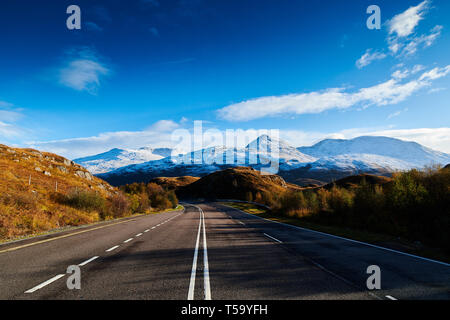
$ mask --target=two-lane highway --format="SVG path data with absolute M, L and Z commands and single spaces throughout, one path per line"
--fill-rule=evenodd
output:
M 449 265 L 399 253 L 344 239 L 268 221 L 219 204 L 186 205 L 186 210 L 138 217 L 89 228 L 84 228 L 60 234 L 0 246 L 0 299 L 175 299 L 179 300 L 230 299 L 237 300 L 270 299 L 450 299 L 450 270 Z M 366 287 L 367 274 L 366 270 L 369 265 L 378 265 L 381 269 L 382 291 L 369 291 Z M 68 276 L 65 271 L 69 265 L 78 265 L 81 269 L 81 290 L 68 290 L 66 283 Z

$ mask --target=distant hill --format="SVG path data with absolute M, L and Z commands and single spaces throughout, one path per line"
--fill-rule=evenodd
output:
M 102 180 L 94 176 L 84 168 L 70 160 L 54 154 L 31 149 L 21 149 L 0 145 L 0 240 L 70 225 L 77 225 L 97 221 L 101 218 L 99 213 L 67 206 L 60 203 L 58 199 L 72 192 L 88 192 L 94 195 L 93 199 L 105 199 L 114 195 L 118 190 Z
M 181 177 L 160 177 L 153 179 L 149 182 L 154 183 L 155 183 L 163 187 L 168 190 L 174 190 L 184 186 L 188 185 L 197 181 L 201 178 L 198 177 L 185 176 Z
M 249 200 L 256 200 L 257 197 L 262 197 L 270 195 L 275 195 L 291 189 L 296 189 L 300 187 L 287 184 L 282 177 L 274 175 L 263 175 L 257 170 L 245 167 L 237 167 L 215 172 L 204 177 L 195 182 L 177 189 L 177 195 L 181 198 L 185 198 L 224 199 Z

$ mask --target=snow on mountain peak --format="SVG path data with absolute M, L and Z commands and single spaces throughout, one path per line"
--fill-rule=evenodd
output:
M 299 151 L 318 158 L 330 158 L 345 155 L 352 155 L 363 154 L 367 155 L 370 154 L 400 160 L 404 163 L 408 163 L 410 167 L 422 167 L 433 164 L 445 164 L 450 162 L 450 155 L 427 148 L 415 142 L 410 142 L 388 137 L 364 136 L 349 140 L 326 139 L 310 147 L 304 147 L 298 148 Z

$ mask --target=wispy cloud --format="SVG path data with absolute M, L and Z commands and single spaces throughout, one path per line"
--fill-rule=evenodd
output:
M 159 30 L 155 27 L 151 27 L 150 26 L 149 31 L 153 36 L 158 37 L 159 37 Z
M 361 69 L 367 66 L 376 60 L 381 60 L 387 57 L 387 55 L 383 53 L 379 52 L 373 52 L 372 54 L 372 49 L 368 49 L 364 55 L 359 59 L 357 60 L 356 65 L 359 69 Z
M 355 92 L 349 92 L 342 88 L 332 88 L 315 92 L 264 97 L 248 100 L 230 105 L 218 110 L 218 116 L 223 119 L 231 121 L 247 121 L 267 117 L 278 116 L 284 114 L 313 114 L 335 109 L 343 109 L 363 104 L 367 106 L 382 106 L 396 104 L 403 101 L 421 89 L 430 86 L 434 80 L 447 76 L 450 72 L 450 65 L 443 68 L 435 68 L 422 74 L 419 78 L 404 82 L 397 78 L 392 78 L 385 82 L 366 88 L 362 88 Z
M 416 31 L 420 22 L 424 19 L 430 8 L 431 4 L 431 0 L 426 0 L 415 6 L 411 7 L 405 11 L 395 16 L 386 23 L 388 30 L 388 34 L 386 39 L 388 48 L 375 51 L 369 48 L 355 64 L 360 70 L 374 61 L 384 59 L 389 55 L 398 59 L 412 56 L 422 49 L 429 47 L 434 44 L 441 34 L 443 27 L 438 24 L 427 33 L 418 35 Z
M 387 120 L 391 120 L 390 119 L 400 116 L 403 113 L 408 111 L 408 108 L 405 108 L 405 109 L 397 111 L 397 112 L 392 113 L 388 115 Z
M 103 28 L 99 26 L 99 25 L 94 22 L 89 21 L 85 23 L 86 28 L 90 31 L 100 32 L 103 31 Z
M 14 104 L 4 101 L 0 101 L 0 138 L 7 140 L 7 139 L 19 137 L 23 136 L 24 130 L 16 123 L 23 118 L 22 108 L 17 108 Z
M 93 49 L 85 48 L 75 50 L 71 50 L 66 59 L 65 66 L 59 70 L 59 82 L 63 85 L 78 91 L 86 91 L 92 94 L 95 94 L 100 86 L 100 78 L 110 74 L 110 71 L 106 65 L 100 59 Z
M 174 146 L 172 139 L 172 131 L 176 129 L 181 125 L 170 120 L 162 120 L 155 123 L 145 130 L 139 131 L 129 131 L 105 132 L 95 136 L 51 141 L 31 141 L 27 143 L 28 146 L 55 153 L 65 156 L 72 159 L 105 152 L 113 148 L 124 148 L 133 149 L 147 146 L 158 147 L 167 147 Z
M 395 16 L 389 21 L 387 23 L 389 30 L 389 34 L 400 38 L 402 37 L 406 37 L 413 33 L 415 29 L 418 25 L 420 21 L 424 19 L 424 16 L 427 12 L 431 1 L 425 0 L 418 5 L 411 7 L 402 13 Z
M 160 5 L 159 1 L 155 0 L 141 0 L 141 2 L 147 5 L 149 5 L 155 7 L 159 7 Z

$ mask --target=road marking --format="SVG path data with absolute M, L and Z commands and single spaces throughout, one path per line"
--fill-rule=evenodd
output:
M 133 240 L 133 238 L 130 238 L 126 240 L 125 239 L 124 243 L 127 243 Z
M 385 297 L 391 300 L 395 300 L 394 301 L 399 299 L 394 298 L 393 296 L 392 296 L 388 295 Z
M 155 226 L 150 229 L 155 229 L 156 227 Z
M 202 217 L 200 212 L 200 218 L 198 231 L 195 249 L 194 251 L 194 255 L 192 267 L 190 282 L 188 294 L 188 300 L 194 300 L 195 279 L 196 275 L 197 264 L 198 250 L 199 245 L 200 241 L 201 227 Z
M 26 294 L 32 293 L 40 289 L 57 280 L 65 276 L 65 274 L 60 274 L 40 284 L 29 290 L 25 291 Z
M 148 229 L 144 231 L 146 233 L 150 231 L 150 229 Z
M 106 225 L 107 226 L 102 226 L 78 232 L 65 235 L 53 238 L 40 241 L 31 243 L 24 245 L 0 251 L 0 255 L 2 253 L 13 251 L 31 246 L 48 242 L 68 237 L 88 232 L 108 227 L 127 222 L 135 221 L 137 219 L 131 219 L 133 220 L 128 220 L 115 223 Z
M 204 290 L 205 300 L 211 300 L 210 280 L 209 277 L 209 267 L 207 249 L 206 233 L 205 224 L 204 213 L 202 209 L 200 209 L 201 211 L 202 216 L 203 220 L 203 237 L 204 243 L 203 241 L 204 251 Z
M 283 242 L 265 233 L 263 233 L 265 236 L 279 243 L 281 243 Z
M 245 223 L 244 223 L 240 221 L 239 222 L 239 223 L 245 226 Z
M 135 236 L 138 237 L 139 237 L 143 235 L 143 233 L 140 233 Z
M 240 212 L 247 215 L 252 216 L 250 217 L 261 219 L 270 222 L 286 226 L 292 228 L 313 233 L 315 233 L 330 237 L 355 243 L 387 251 L 415 258 L 421 260 L 429 262 L 435 263 L 449 267 L 450 267 L 450 264 L 444 262 L 426 258 L 411 254 L 375 245 L 368 243 L 363 242 L 342 237 L 314 230 L 304 228 L 276 221 L 275 221 L 260 217 L 226 205 L 222 205 L 227 207 Z
M 110 252 L 118 248 L 120 246 L 118 245 L 115 246 L 107 250 L 106 251 L 106 252 Z
M 97 259 L 98 257 L 99 259 L 99 256 L 95 256 L 79 264 L 79 266 L 84 266 L 93 261 Z

